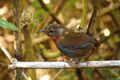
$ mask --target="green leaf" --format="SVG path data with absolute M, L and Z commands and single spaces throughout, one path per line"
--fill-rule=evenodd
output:
M 18 30 L 18 28 L 13 24 L 9 22 L 2 19 L 0 19 L 0 27 L 9 29 L 14 30 Z

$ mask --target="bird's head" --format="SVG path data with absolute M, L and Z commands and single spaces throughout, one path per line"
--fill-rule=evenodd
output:
M 63 35 L 65 31 L 65 28 L 63 26 L 56 24 L 49 24 L 49 25 L 44 28 L 45 29 L 40 30 L 40 32 L 43 32 L 47 34 L 48 36 L 55 37 Z
M 43 32 L 55 40 L 56 39 L 57 39 L 62 36 L 65 32 L 66 28 L 58 24 L 49 24 L 49 25 L 45 27 L 45 28 L 40 31 L 41 32 Z

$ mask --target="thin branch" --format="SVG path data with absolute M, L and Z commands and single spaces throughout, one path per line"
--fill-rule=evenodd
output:
M 20 60 L 21 60 L 22 56 L 21 58 L 22 51 L 21 46 L 21 21 L 20 17 L 21 19 L 22 7 L 21 2 L 24 0 L 12 0 L 13 6 L 14 20 L 15 25 L 16 25 L 19 30 L 17 31 L 15 31 L 15 54 L 14 54 L 17 59 Z M 16 80 L 21 80 L 22 74 L 21 75 L 21 70 L 16 70 Z M 17 60 L 16 61 L 17 63 Z M 14 62 L 13 61 L 13 63 L 14 63 Z
M 14 59 L 6 49 L 2 44 L 0 41 L 0 47 L 1 49 L 9 60 L 10 60 L 11 63 L 13 63 Z
M 97 1 L 96 0 L 92 0 L 93 8 L 93 12 L 88 26 L 87 33 L 87 34 L 92 35 L 93 35 L 93 29 L 95 26 L 94 27 L 95 23 L 95 22 L 97 14 L 97 5 L 96 7 Z
M 94 71 L 99 75 L 102 80 L 106 80 L 102 74 L 100 73 L 99 69 L 95 68 Z
M 60 74 L 60 73 L 64 71 L 64 69 L 60 69 L 54 76 L 51 80 L 55 80 Z
M 33 51 L 34 51 L 33 48 L 31 36 L 28 25 L 25 25 L 23 29 L 23 34 L 25 41 L 24 40 L 25 44 L 25 49 L 24 56 L 24 60 L 27 61 L 35 60 L 35 56 L 33 55 L 35 55 Z
M 38 0 L 41 6 L 45 11 L 49 13 L 49 14 L 53 19 L 54 20 L 58 23 L 61 24 L 61 23 L 57 17 L 52 13 L 44 3 L 42 0 Z
M 20 56 L 22 52 L 21 47 L 21 42 L 20 44 L 21 36 L 20 38 L 21 34 L 20 35 L 21 31 L 20 29 L 21 25 L 20 19 L 21 13 L 21 6 L 20 8 L 21 4 L 20 6 L 20 0 L 12 0 L 13 4 L 13 8 L 14 18 L 14 23 L 17 27 L 19 30 L 17 31 L 15 31 L 15 57 L 19 58 L 20 61 L 20 57 L 22 56 Z
M 61 11 L 64 6 L 65 2 L 67 2 L 67 0 L 58 0 L 58 1 L 53 8 L 51 12 L 52 13 L 57 16 L 60 11 Z M 48 25 L 49 23 L 54 21 L 54 19 L 50 16 L 49 16 L 45 18 L 40 25 L 36 27 L 33 31 L 33 32 L 37 32 L 40 28 Z
M 120 18 L 119 14 L 117 14 L 115 9 L 118 9 L 119 11 L 120 3 L 112 3 L 106 9 L 104 8 L 103 10 L 106 11 L 108 13 L 108 15 L 110 15 L 113 21 L 115 24 L 116 27 L 120 26 L 120 23 L 118 19 Z M 106 4 L 104 4 L 104 2 L 101 2 L 101 5 L 105 7 Z M 102 11 L 100 11 L 101 13 Z M 115 11 L 114 10 L 115 10 Z M 108 12 L 107 11 L 108 11 Z M 111 12 L 110 12 L 111 11 Z M 98 16 L 99 16 L 99 15 Z
M 68 64 L 70 63 L 64 62 L 17 62 L 13 64 L 9 65 L 8 66 L 8 67 L 13 69 L 16 68 L 34 68 L 32 69 L 43 68 L 41 69 L 45 68 L 43 69 L 47 68 L 45 69 L 52 68 L 86 68 L 91 67 L 89 68 L 96 67 L 102 67 L 100 68 L 107 67 L 120 67 L 120 60 L 114 60 L 110 61 L 92 61 L 82 62 L 78 64 L 73 65 L 75 66 Z
M 109 5 L 109 6 L 102 9 L 98 11 L 98 13 L 99 11 L 98 16 L 102 16 L 107 13 L 111 12 L 111 11 L 120 7 L 120 3 L 115 3 L 111 5 Z
M 114 36 L 115 35 L 120 33 L 120 28 L 116 29 L 115 31 L 111 32 L 110 36 L 106 37 L 101 40 L 100 39 L 100 43 L 104 43 L 106 41 L 110 38 Z
M 22 71 L 22 74 L 25 79 L 25 80 L 29 80 L 28 76 L 25 74 L 26 73 Z
M 82 26 L 82 28 L 86 26 L 87 20 L 88 8 L 88 0 L 82 0 L 82 16 L 81 16 L 80 29 Z

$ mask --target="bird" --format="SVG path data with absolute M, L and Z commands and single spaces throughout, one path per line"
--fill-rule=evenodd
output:
M 61 25 L 53 23 L 51 23 L 41 30 L 39 31 L 42 32 L 43 32 L 49 36 L 51 40 L 52 39 L 53 40 L 59 50 L 65 55 L 69 57 L 73 60 L 73 63 L 78 63 L 82 57 L 83 60 L 83 58 L 86 59 L 94 52 L 99 45 L 97 40 L 94 37 L 94 36 L 87 34 L 88 33 L 72 30 L 74 29 L 67 28 Z

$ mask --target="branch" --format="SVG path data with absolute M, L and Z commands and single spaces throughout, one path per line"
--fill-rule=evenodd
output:
M 88 0 L 82 0 L 82 13 L 81 17 L 80 28 L 82 28 L 86 26 L 87 20 L 88 8 Z
M 44 3 L 42 0 L 38 0 L 41 6 L 44 10 L 45 11 L 49 13 L 49 14 L 53 19 L 54 20 L 58 23 L 61 24 L 61 23 L 57 17 L 52 13 Z
M 13 61 L 14 58 L 12 58 L 10 54 L 8 52 L 1 44 L 0 42 L 0 47 L 9 59 L 11 59 L 13 60 L 11 60 L 12 64 L 7 66 L 10 68 L 80 68 L 95 67 L 120 67 L 120 60 L 105 61 L 92 61 L 82 62 L 78 64 L 76 64 L 73 66 L 72 67 L 69 63 L 65 62 L 20 62 L 16 60 L 17 61 Z
M 115 31 L 111 32 L 110 36 L 106 37 L 104 37 L 101 41 L 100 39 L 100 43 L 102 43 L 106 41 L 110 38 L 114 36 L 115 35 L 120 33 L 120 28 L 116 29 Z
M 14 23 L 17 27 L 19 30 L 17 31 L 15 31 L 15 55 L 14 53 L 15 57 L 17 57 L 20 61 L 21 57 L 22 56 L 20 56 L 22 52 L 21 47 L 21 41 L 20 43 L 21 39 L 21 36 L 20 38 L 21 34 L 21 29 L 20 31 L 21 23 L 20 19 L 21 15 L 21 9 L 20 5 L 21 7 L 20 0 L 12 0 L 13 6 L 13 11 L 14 19 Z
M 55 80 L 60 74 L 60 73 L 64 71 L 64 69 L 60 69 L 54 76 L 54 78 L 53 76 L 51 80 Z
M 109 5 L 109 6 L 102 9 L 98 11 L 98 13 L 99 11 L 98 16 L 102 16 L 107 13 L 111 12 L 111 11 L 120 7 L 120 3 L 115 3 L 111 5 Z
M 68 1 L 66 0 L 58 0 L 58 1 L 53 8 L 51 12 L 53 14 L 56 16 L 57 16 L 64 6 L 64 4 Z M 36 31 L 40 30 L 40 28 L 48 25 L 49 23 L 54 21 L 54 19 L 50 16 L 49 16 L 45 18 L 40 25 L 35 28 L 34 28 L 33 32 L 38 32 Z
M 14 61 L 14 59 L 6 49 L 2 44 L 0 41 L 0 47 L 2 51 L 3 51 L 6 56 L 10 61 L 12 64 Z
M 94 0 L 96 1 L 92 0 L 93 7 L 93 11 L 90 21 L 88 25 L 87 32 L 87 34 L 92 35 L 93 35 L 93 30 L 95 26 L 94 27 L 95 23 L 95 22 L 97 14 L 97 4 L 96 6 L 97 2 L 98 1 Z
M 86 68 L 91 67 L 89 68 L 96 67 L 102 67 L 100 68 L 107 67 L 120 67 L 120 60 L 113 60 L 111 61 L 93 61 L 81 62 L 78 64 L 76 64 L 72 65 L 66 62 L 19 62 L 19 61 L 13 64 L 9 65 L 8 66 L 8 67 L 13 69 L 18 68 L 34 68 L 32 69 L 43 68 L 41 69 L 45 68 L 43 69 L 47 68 L 45 69 L 52 68 Z

